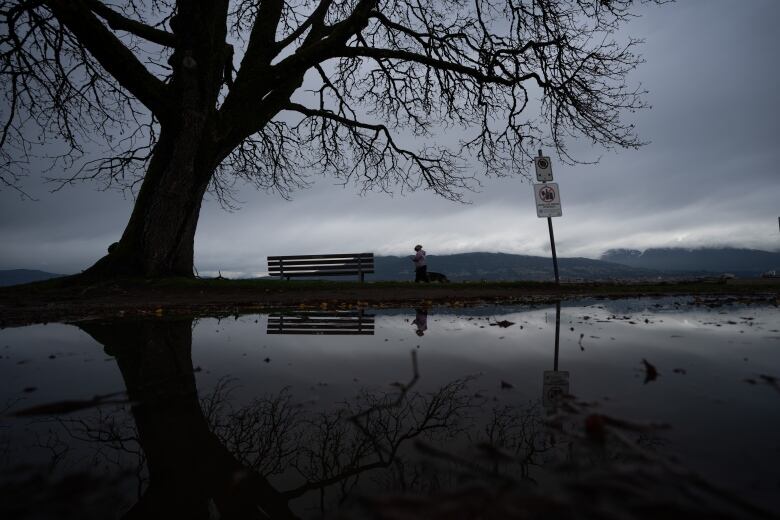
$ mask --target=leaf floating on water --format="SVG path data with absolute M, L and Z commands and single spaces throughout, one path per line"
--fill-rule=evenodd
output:
M 501 389 L 511 389 L 515 387 L 510 383 L 503 380 L 502 379 L 500 385 Z
M 66 414 L 106 404 L 127 404 L 132 402 L 126 399 L 109 399 L 112 397 L 123 394 L 125 392 L 117 392 L 117 393 L 102 395 L 97 395 L 88 400 L 67 400 L 54 402 L 35 406 L 16 411 L 10 416 L 19 417 L 24 417 L 44 415 L 55 415 Z
M 592 414 L 586 417 L 584 427 L 587 435 L 592 441 L 602 442 L 605 437 L 606 431 L 604 423 L 603 416 L 599 414 Z
M 659 375 L 657 370 L 654 365 L 653 365 L 643 358 L 642 361 L 645 367 L 645 378 L 644 383 L 646 384 L 651 381 L 654 381 Z
M 780 383 L 776 377 L 764 374 L 759 375 L 760 379 L 779 392 L 780 392 Z
M 628 421 L 603 414 L 592 414 L 585 418 L 585 431 L 589 438 L 598 441 L 603 441 L 608 427 L 621 430 L 636 432 L 650 432 L 670 428 L 669 424 L 665 423 L 640 423 Z
M 672 371 L 675 373 L 685 375 L 687 374 L 687 370 L 682 368 L 676 368 Z
M 500 320 L 502 321 L 497 321 L 494 323 L 490 323 L 491 326 L 498 326 L 502 328 L 506 328 L 515 324 L 514 322 L 510 322 L 506 320 Z
M 484 442 L 476 445 L 475 447 L 480 453 L 480 454 L 489 459 L 495 461 L 509 461 L 514 460 L 514 457 L 510 454 L 500 449 L 500 448 L 489 443 Z

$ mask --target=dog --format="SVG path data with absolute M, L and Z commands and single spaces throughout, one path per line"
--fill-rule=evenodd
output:
M 431 282 L 449 283 L 450 281 L 447 277 L 447 276 L 441 273 L 433 272 L 429 272 L 427 273 L 428 281 Z

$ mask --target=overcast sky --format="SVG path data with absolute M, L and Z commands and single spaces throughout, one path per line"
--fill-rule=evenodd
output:
M 780 0 L 680 0 L 674 5 L 643 7 L 643 16 L 628 26 L 630 35 L 647 39 L 641 50 L 646 61 L 631 78 L 650 91 L 646 99 L 653 108 L 638 115 L 639 136 L 650 143 L 639 151 L 625 150 L 610 152 L 577 147 L 578 159 L 602 159 L 595 165 L 568 167 L 553 159 L 554 181 L 559 182 L 564 216 L 554 219 L 558 255 L 596 258 L 609 248 L 731 246 L 780 251 L 778 223 L 780 212 L 780 79 L 776 58 L 780 47 Z M 226 213 L 213 199 L 204 203 L 196 239 L 195 265 L 202 275 L 217 271 L 233 276 L 264 273 L 267 255 L 373 251 L 377 254 L 410 254 L 415 243 L 423 243 L 429 254 L 484 251 L 540 255 L 550 254 L 546 221 L 536 217 L 531 184 L 519 178 L 485 180 L 480 192 L 468 195 L 469 205 L 444 201 L 427 192 L 390 196 L 383 194 L 358 195 L 354 187 L 342 187 L 323 177 L 309 189 L 294 193 L 292 202 L 248 188 L 239 194 L 240 210 Z M 103 255 L 108 245 L 119 239 L 131 211 L 132 199 L 116 192 L 101 192 L 88 183 L 50 194 L 51 187 L 32 175 L 23 185 L 38 201 L 21 200 L 13 191 L 0 191 L 0 269 L 29 268 L 61 273 L 79 272 Z

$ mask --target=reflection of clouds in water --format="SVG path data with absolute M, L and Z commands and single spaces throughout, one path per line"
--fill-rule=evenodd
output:
M 770 458 L 762 456 L 776 447 L 774 433 L 778 428 L 776 391 L 769 385 L 744 383 L 780 365 L 776 342 L 765 340 L 766 328 L 780 330 L 780 320 L 774 307 L 737 305 L 714 308 L 681 305 L 679 310 L 669 299 L 646 299 L 618 302 L 592 301 L 562 306 L 559 369 L 570 373 L 570 389 L 582 401 L 600 403 L 593 413 L 645 421 L 670 423 L 669 446 L 687 463 L 716 480 L 751 491 L 746 483 L 759 474 L 773 475 Z M 236 420 L 262 398 L 285 388 L 291 402 L 312 414 L 334 414 L 362 393 L 398 395 L 396 383 L 410 381 L 409 352 L 417 351 L 420 379 L 414 389 L 424 396 L 455 380 L 473 375 L 466 394 L 488 403 L 472 415 L 484 421 L 495 407 L 521 408 L 542 398 L 544 373 L 554 368 L 554 306 L 535 307 L 487 306 L 476 309 L 429 309 L 425 337 L 414 337 L 416 309 L 377 310 L 375 336 L 266 336 L 267 317 L 259 315 L 219 320 L 208 318 L 198 320 L 193 329 L 192 366 L 201 368 L 194 374 L 199 394 L 206 399 L 226 376 L 236 382 L 229 416 Z M 30 405 L 49 399 L 83 399 L 117 390 L 116 352 L 103 347 L 68 325 L 0 330 L 0 344 L 9 344 L 0 363 L 0 374 L 10 398 L 27 385 L 41 388 L 27 397 Z M 657 368 L 658 378 L 645 386 L 642 358 Z M 48 358 L 52 350 L 77 353 Z M 84 381 L 75 386 L 71 371 Z M 489 326 L 501 322 L 513 322 L 509 327 Z M 710 455 L 714 449 L 720 454 L 716 463 Z M 23 353 L 28 363 L 16 366 Z

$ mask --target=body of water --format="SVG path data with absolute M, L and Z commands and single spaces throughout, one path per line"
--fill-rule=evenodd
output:
M 328 312 L 324 310 L 200 319 L 165 319 L 40 325 L 0 330 L 0 483 L 3 518 L 321 518 L 453 518 L 480 511 L 488 517 L 548 517 L 557 513 L 608 518 L 649 518 L 668 513 L 770 518 L 780 511 L 780 314 L 775 306 L 679 299 L 586 300 L 542 307 L 492 306 L 462 309 L 430 308 Z

